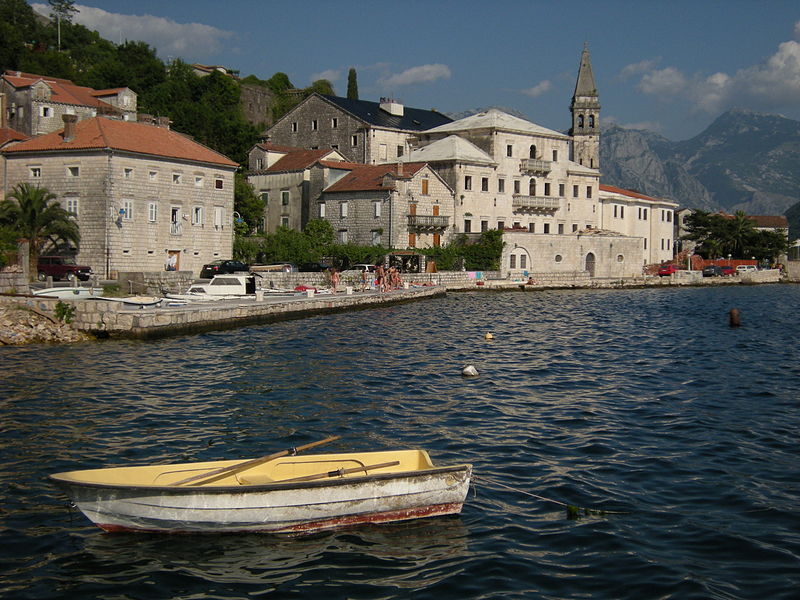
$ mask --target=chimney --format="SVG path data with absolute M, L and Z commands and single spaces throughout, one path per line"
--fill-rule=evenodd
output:
M 64 127 L 63 138 L 65 142 L 69 142 L 73 140 L 75 136 L 76 128 L 76 124 L 78 120 L 77 115 L 73 114 L 63 114 L 62 119 L 64 123 Z
M 158 116 L 156 122 L 157 126 L 160 127 L 167 129 L 170 129 L 170 121 L 169 117 L 165 116 Z
M 382 97 L 380 100 L 380 109 L 385 111 L 394 116 L 402 117 L 404 114 L 404 108 L 402 104 L 394 99 Z

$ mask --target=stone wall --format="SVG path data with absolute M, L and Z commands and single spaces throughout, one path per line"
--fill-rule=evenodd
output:
M 0 271 L 0 293 L 29 293 L 30 289 L 28 279 L 24 273 L 20 271 L 4 271 Z
M 118 276 L 118 282 L 121 292 L 133 295 L 160 296 L 165 293 L 185 293 L 194 281 L 193 271 L 154 271 L 152 272 L 120 272 Z

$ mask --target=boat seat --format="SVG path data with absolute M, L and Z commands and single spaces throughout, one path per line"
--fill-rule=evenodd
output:
M 259 485 L 263 484 L 272 483 L 274 479 L 265 474 L 253 473 L 252 474 L 242 475 L 236 475 L 236 478 L 240 485 Z

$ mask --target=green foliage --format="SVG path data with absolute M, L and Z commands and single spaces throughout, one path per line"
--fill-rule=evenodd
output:
M 75 306 L 64 302 L 59 300 L 55 307 L 55 314 L 56 318 L 60 321 L 68 324 L 72 322 L 74 318 L 75 312 Z
M 235 177 L 234 200 L 234 208 L 244 221 L 239 231 L 240 226 L 237 222 L 237 234 L 243 235 L 257 231 L 263 226 L 264 210 L 264 202 L 255 192 L 243 173 L 236 172 Z
M 425 249 L 425 253 L 430 259 L 435 261 L 439 270 L 459 270 L 462 266 L 467 270 L 495 270 L 499 269 L 501 255 L 504 244 L 501 230 L 489 230 L 482 233 L 478 241 L 470 244 L 467 236 L 463 234 L 459 236 L 449 244 L 436 248 Z
M 350 68 L 348 74 L 347 99 L 358 100 L 359 98 L 356 69 L 354 68 Z
M 695 252 L 706 258 L 715 258 L 730 255 L 734 258 L 751 258 L 773 260 L 788 250 L 787 238 L 780 232 L 756 230 L 755 223 L 740 210 L 732 217 L 700 211 L 696 211 L 686 217 L 685 224 L 688 232 L 683 238 L 699 243 Z
M 322 249 L 334 244 L 335 238 L 333 227 L 330 222 L 325 219 L 316 218 L 309 221 L 304 228 L 304 233 L 310 240 L 312 247 Z
M 326 95 L 335 95 L 335 92 L 333 86 L 329 80 L 324 79 L 320 79 L 313 82 L 311 86 L 305 90 L 308 94 L 312 93 L 316 93 Z

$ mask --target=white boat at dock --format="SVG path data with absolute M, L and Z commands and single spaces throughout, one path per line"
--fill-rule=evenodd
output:
M 109 468 L 61 473 L 49 476 L 91 521 L 106 531 L 184 532 L 246 532 L 301 533 L 366 523 L 380 523 L 460 513 L 467 493 L 472 471 L 471 465 L 435 466 L 425 450 L 392 450 L 386 451 L 296 456 L 287 451 L 252 461 L 223 461 Z
M 101 289 L 89 287 L 53 287 L 35 291 L 34 290 L 33 295 L 45 297 L 75 300 L 85 299 L 98 296 L 102 291 Z

